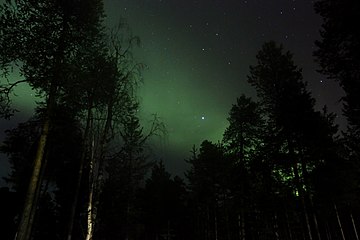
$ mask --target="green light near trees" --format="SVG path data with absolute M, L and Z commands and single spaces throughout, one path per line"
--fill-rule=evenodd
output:
M 37 104 L 36 103 L 41 101 L 43 99 L 37 96 L 36 97 L 36 92 L 33 90 L 31 88 L 28 84 L 24 83 L 22 83 L 14 89 L 14 91 L 12 95 L 12 100 L 14 104 L 14 106 L 19 112 L 19 114 L 29 115 L 29 116 L 33 114 L 34 108 L 35 108 Z

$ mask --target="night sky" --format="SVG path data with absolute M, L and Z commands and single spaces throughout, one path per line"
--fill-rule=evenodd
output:
M 197 146 L 206 139 L 216 142 L 220 140 L 227 125 L 227 117 L 231 106 L 241 94 L 256 97 L 255 92 L 247 82 L 249 65 L 255 65 L 255 56 L 265 41 L 274 40 L 283 44 L 285 49 L 293 53 L 295 64 L 303 69 L 304 80 L 308 82 L 308 87 L 317 101 L 318 110 L 325 104 L 329 106 L 329 110 L 341 114 L 340 91 L 338 85 L 316 72 L 317 66 L 312 55 L 315 46 L 314 41 L 319 38 L 321 19 L 313 10 L 313 1 L 301 0 L 250 0 L 246 1 L 230 0 L 105 0 L 106 23 L 109 27 L 115 25 L 121 17 L 125 18 L 133 34 L 141 37 L 141 46 L 134 52 L 137 60 L 147 65 L 144 75 L 144 82 L 140 89 L 139 95 L 141 100 L 141 114 L 145 125 L 155 112 L 161 118 L 169 131 L 167 137 L 153 140 L 153 157 L 163 160 L 172 173 L 181 175 L 186 167 L 185 159 L 189 157 L 191 148 L 194 144 Z M 25 87 L 16 91 L 18 95 L 16 102 L 22 112 L 17 114 L 16 118 L 26 119 L 32 107 L 34 98 Z M 8 123 L 1 121 L 2 129 L 8 128 Z M 338 122 L 342 121 L 340 115 Z M 5 174 L 3 169 L 1 175 Z

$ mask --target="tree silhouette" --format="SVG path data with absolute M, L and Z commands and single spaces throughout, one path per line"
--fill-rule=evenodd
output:
M 256 147 L 260 142 L 259 138 L 261 137 L 261 128 L 263 124 L 263 120 L 261 118 L 261 110 L 258 104 L 245 96 L 246 95 L 241 95 L 237 100 L 236 105 L 233 105 L 230 111 L 228 119 L 229 123 L 229 127 L 225 131 L 224 135 L 223 140 L 228 150 L 235 154 L 239 161 L 243 164 L 248 161 L 251 157 L 251 153 Z
M 246 239 L 246 220 L 252 211 L 250 208 L 250 203 L 253 199 L 251 195 L 252 190 L 250 190 L 250 178 L 251 166 L 254 164 L 255 154 L 259 150 L 260 144 L 262 141 L 262 134 L 264 123 L 261 113 L 260 105 L 244 95 L 241 95 L 231 109 L 228 117 L 229 125 L 225 131 L 223 141 L 227 154 L 230 155 L 234 162 L 234 166 L 233 171 L 229 172 L 233 177 L 231 188 L 232 194 L 235 200 L 233 202 L 233 208 L 237 209 L 237 214 L 233 218 L 237 219 L 238 223 L 237 230 L 240 239 Z
M 257 56 L 258 64 L 250 67 L 250 73 L 248 80 L 256 89 L 267 118 L 267 136 L 270 137 L 268 144 L 269 149 L 272 154 L 270 161 L 274 161 L 273 163 L 275 168 L 282 176 L 292 180 L 299 198 L 302 205 L 309 238 L 313 239 L 313 231 L 311 227 L 310 213 L 311 205 L 307 204 L 309 197 L 311 201 L 309 173 L 324 160 L 320 153 L 323 147 L 326 142 L 332 142 L 334 132 L 328 128 L 322 126 L 329 126 L 327 119 L 314 109 L 315 102 L 306 88 L 306 84 L 302 80 L 301 70 L 294 63 L 292 59 L 292 55 L 288 52 L 283 53 L 283 47 L 278 45 L 274 42 L 268 42 L 263 45 Z M 313 215 L 315 232 L 319 235 L 315 215 Z
M 231 171 L 234 166 L 234 161 L 225 155 L 225 148 L 220 144 L 214 144 L 208 141 L 203 141 L 197 155 L 194 148 L 193 150 L 193 155 L 188 161 L 190 168 L 186 175 L 189 181 L 189 187 L 196 209 L 193 217 L 196 225 L 196 237 L 200 239 L 211 239 L 226 235 L 230 232 L 226 227 L 228 216 L 227 210 L 230 210 L 228 201 L 231 197 L 231 186 L 232 176 Z
M 188 230 L 184 221 L 186 216 L 185 205 L 186 190 L 183 181 L 178 177 L 172 179 L 170 174 L 165 169 L 164 164 L 160 161 L 153 166 L 150 178 L 146 180 L 146 182 L 144 190 L 140 192 L 140 204 L 143 214 L 143 220 L 145 227 L 145 234 L 150 239 L 157 239 L 161 238 L 166 239 L 187 239 L 187 233 L 181 230 Z
M 358 187 L 356 187 L 360 180 L 358 176 L 359 168 L 358 162 L 360 158 L 360 99 L 358 93 L 360 89 L 360 59 L 359 55 L 360 51 L 360 30 L 354 26 L 354 22 L 358 22 L 359 16 L 357 13 L 360 9 L 360 3 L 357 1 L 334 1 L 322 0 L 315 3 L 315 10 L 323 19 L 322 29 L 320 29 L 321 39 L 316 42 L 317 48 L 314 52 L 316 59 L 320 66 L 320 72 L 324 74 L 330 79 L 338 81 L 345 92 L 345 96 L 343 97 L 344 105 L 343 111 L 348 123 L 347 130 L 342 141 L 343 148 L 341 156 L 343 162 L 338 162 L 338 174 L 335 173 L 334 168 L 335 160 L 327 166 L 327 171 L 324 179 L 330 180 L 329 175 L 333 176 L 340 182 L 348 184 L 340 185 L 333 182 L 334 188 L 330 190 L 326 194 L 334 201 L 333 204 L 338 203 L 336 213 L 339 220 L 340 218 L 338 212 L 344 211 L 346 215 L 350 215 L 353 223 L 353 232 L 357 233 L 352 212 L 356 212 L 358 195 Z M 341 228 L 340 220 L 338 224 L 341 231 L 347 231 Z M 337 196 L 333 196 L 335 192 Z
M 99 1 L 82 1 L 78 2 L 60 1 L 40 1 L 36 2 L 22 1 L 11 2 L 7 1 L 1 7 L 0 29 L 1 33 L 1 68 L 6 74 L 14 63 L 20 64 L 20 72 L 26 80 L 20 80 L 7 86 L 2 87 L 2 99 L 5 99 L 10 90 L 18 83 L 25 81 L 46 99 L 46 113 L 43 120 L 43 125 L 28 191 L 16 239 L 28 239 L 31 231 L 33 218 L 37 203 L 37 194 L 41 178 L 41 169 L 43 164 L 45 148 L 51 124 L 52 113 L 58 99 L 58 95 L 66 84 L 70 72 L 69 61 L 80 44 L 84 44 L 88 39 L 84 36 L 98 29 L 98 24 L 101 14 Z M 5 109 L 5 115 L 9 110 Z
M 322 39 L 316 42 L 318 48 L 314 53 L 320 66 L 320 72 L 328 76 L 328 78 L 337 80 L 343 88 L 346 94 L 344 99 L 345 103 L 345 107 L 344 112 L 350 125 L 355 128 L 352 130 L 357 132 L 353 134 L 359 135 L 360 117 L 360 99 L 358 93 L 360 89 L 360 59 L 359 55 L 360 49 L 360 30 L 354 26 L 354 22 L 358 22 L 359 18 L 358 12 L 360 9 L 360 3 L 356 1 L 336 1 L 322 0 L 316 2 L 315 7 L 316 12 L 322 16 L 324 22 L 320 32 Z
M 80 123 L 75 120 L 73 114 L 67 109 L 58 105 L 54 112 L 54 120 L 52 126 L 52 130 L 49 136 L 46 151 L 46 160 L 44 161 L 42 179 L 39 190 L 39 200 L 44 204 L 39 204 L 36 208 L 36 213 L 34 216 L 34 223 L 33 236 L 45 229 L 44 224 L 48 224 L 57 222 L 58 228 L 53 234 L 62 235 L 66 220 L 64 218 L 68 213 L 70 204 L 69 199 L 73 192 L 73 181 L 75 180 L 76 170 L 80 157 L 80 153 L 82 141 L 80 127 Z M 26 122 L 18 125 L 18 127 L 7 131 L 7 136 L 1 148 L 2 152 L 8 155 L 12 170 L 7 180 L 17 192 L 19 199 L 23 200 L 31 173 L 32 161 L 36 152 L 37 142 L 40 134 L 42 114 L 41 112 Z M 53 221 L 50 219 L 44 220 L 45 215 L 49 217 L 51 211 L 54 215 Z M 46 211 L 42 208 L 46 206 L 50 207 Z

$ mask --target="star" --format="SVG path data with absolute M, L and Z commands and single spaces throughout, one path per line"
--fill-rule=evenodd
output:
M 200 118 L 203 120 L 205 120 L 205 117 L 203 116 Z

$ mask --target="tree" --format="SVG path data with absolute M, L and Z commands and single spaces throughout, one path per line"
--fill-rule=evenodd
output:
M 76 85 L 67 86 L 71 89 L 64 97 L 63 101 L 67 104 L 72 103 L 71 106 L 78 106 L 74 110 L 80 122 L 83 117 L 83 135 L 84 143 L 81 152 L 81 156 L 73 202 L 71 211 L 69 215 L 68 234 L 68 239 L 70 240 L 71 238 L 81 186 L 83 179 L 83 172 L 89 169 L 89 191 L 87 216 L 88 216 L 86 227 L 87 231 L 87 238 L 91 238 L 93 231 L 93 225 L 96 218 L 96 206 L 96 201 L 92 201 L 98 197 L 95 194 L 95 187 L 98 180 L 98 175 L 101 170 L 101 165 L 104 160 L 104 156 L 106 148 L 106 144 L 111 139 L 110 132 L 112 125 L 116 97 L 118 88 L 117 68 L 113 60 L 107 55 L 106 50 L 101 43 L 102 39 L 100 37 L 97 41 L 92 42 L 92 47 L 88 46 L 90 51 L 83 50 L 78 58 L 82 58 L 82 62 L 73 62 L 82 70 L 74 77 Z M 81 87 L 83 91 L 82 94 L 77 94 Z M 83 65 L 84 61 L 87 64 Z
M 113 156 L 109 158 L 105 165 L 108 177 L 105 181 L 104 197 L 101 205 L 101 209 L 103 218 L 99 225 L 102 226 L 101 231 L 106 233 L 110 240 L 115 237 L 124 237 L 130 234 L 129 228 L 133 224 L 134 218 L 134 203 L 136 193 L 145 174 L 150 166 L 146 159 L 144 152 L 144 146 L 142 142 L 144 137 L 142 131 L 139 121 L 135 114 L 137 108 L 133 108 L 130 113 L 128 112 L 126 121 L 124 127 L 120 129 L 122 143 L 117 142 L 116 144 L 121 145 L 120 150 L 114 152 Z M 114 219 L 120 219 L 115 222 Z M 111 209 L 108 208 L 112 205 Z
M 260 141 L 261 133 L 260 131 L 264 120 L 261 119 L 261 110 L 258 104 L 251 99 L 246 97 L 245 95 L 241 95 L 237 100 L 236 105 L 233 105 L 230 111 L 228 119 L 229 123 L 229 127 L 225 131 L 223 139 L 227 149 L 236 155 L 239 161 L 243 163 L 248 162 L 251 157 L 251 152 L 256 148 Z
M 164 132 L 164 126 L 156 116 L 152 121 L 149 131 L 145 135 L 138 116 L 138 104 L 135 99 L 131 98 L 132 102 L 127 102 L 128 111 L 124 111 L 121 119 L 115 126 L 114 131 L 118 133 L 112 143 L 115 148 L 111 149 L 104 164 L 106 177 L 104 180 L 104 191 L 101 198 L 100 214 L 99 231 L 98 235 L 104 238 L 111 239 L 118 237 L 130 237 L 135 234 L 134 229 L 137 225 L 137 219 L 139 216 L 136 203 L 136 197 L 139 190 L 143 183 L 146 174 L 154 163 L 148 159 L 147 150 L 148 150 L 147 143 L 150 137 L 156 136 L 161 136 Z
M 135 189 L 137 188 L 146 171 L 148 166 L 144 151 L 144 145 L 148 137 L 156 132 L 160 123 L 156 122 L 148 135 L 144 136 L 142 128 L 137 114 L 139 105 L 137 101 L 136 89 L 141 79 L 141 71 L 144 65 L 135 61 L 132 55 L 132 50 L 134 46 L 139 44 L 139 38 L 133 36 L 125 31 L 123 25 L 119 25 L 119 27 L 112 30 L 109 36 L 110 40 L 110 45 L 106 47 L 105 64 L 103 73 L 95 79 L 98 84 L 94 86 L 93 90 L 97 91 L 101 85 L 102 97 L 87 110 L 91 112 L 91 122 L 88 148 L 90 153 L 89 162 L 83 167 L 89 167 L 90 171 L 89 179 L 90 187 L 89 185 L 88 224 L 88 229 L 92 229 L 90 232 L 95 230 L 95 224 L 99 224 L 100 232 L 108 228 L 104 222 L 107 222 L 107 217 L 111 219 L 112 212 L 97 223 L 96 220 L 99 205 L 102 212 L 107 208 L 106 203 L 100 203 L 100 200 L 107 201 L 106 197 L 101 197 L 103 188 L 108 192 L 109 188 L 107 185 L 112 185 L 116 186 L 124 184 L 121 180 L 128 179 L 130 185 L 123 186 L 126 190 L 122 189 L 123 193 L 120 197 L 127 196 L 133 197 L 133 191 L 128 192 L 129 187 Z M 96 72 L 99 64 L 94 64 L 94 69 Z M 116 196 L 109 201 L 116 202 Z M 89 233 L 87 239 L 91 238 L 92 233 Z M 113 189 L 115 193 L 115 196 L 117 191 Z M 122 168 L 126 166 L 126 170 Z M 131 203 L 131 199 L 127 200 Z
M 73 192 L 73 183 L 75 179 L 77 166 L 79 162 L 82 142 L 80 124 L 74 119 L 74 115 L 66 108 L 58 105 L 54 112 L 54 120 L 52 126 L 52 130 L 49 136 L 46 151 L 46 157 L 42 169 L 42 180 L 39 186 L 39 199 L 43 203 L 36 206 L 34 216 L 33 231 L 32 236 L 43 231 L 47 231 L 44 224 L 55 224 L 55 220 L 58 227 L 56 232 L 52 230 L 53 234 L 62 235 L 65 224 L 64 216 L 67 216 L 69 209 L 69 197 Z M 44 110 L 40 109 L 37 114 L 25 123 L 21 123 L 15 128 L 11 130 L 7 130 L 5 140 L 0 150 L 8 156 L 12 169 L 11 173 L 6 179 L 9 184 L 16 190 L 22 205 L 26 193 L 27 185 L 31 175 L 32 161 L 36 152 L 37 144 L 41 129 L 41 121 Z M 50 212 L 54 215 L 52 219 L 43 219 L 47 216 L 50 217 Z M 44 208 L 48 205 L 48 209 Z
M 359 185 L 360 179 L 358 174 L 360 170 L 358 162 L 360 158 L 360 99 L 359 95 L 360 87 L 360 30 L 353 24 L 359 20 L 360 3 L 357 1 L 320 0 L 315 3 L 315 10 L 323 19 L 322 29 L 320 30 L 321 39 L 315 42 L 318 48 L 313 52 L 320 67 L 319 71 L 325 75 L 330 79 L 338 82 L 346 94 L 342 99 L 344 103 L 343 111 L 348 123 L 347 130 L 342 141 L 344 148 L 341 158 L 346 162 L 341 163 L 339 168 L 342 169 L 337 177 L 346 176 L 342 182 L 350 180 L 343 189 L 341 196 L 347 196 L 341 200 L 337 198 L 337 203 L 339 206 L 339 212 L 348 208 L 352 209 L 349 214 L 352 218 L 352 213 L 358 208 L 357 204 L 359 197 Z M 331 172 L 331 164 L 327 169 Z M 340 205 L 347 206 L 343 209 Z
M 309 181 L 309 173 L 317 166 L 326 160 L 321 154 L 322 150 L 326 149 L 330 145 L 323 145 L 333 141 L 334 132 L 328 128 L 322 126 L 330 126 L 328 119 L 314 109 L 315 102 L 306 88 L 306 84 L 302 79 L 301 70 L 294 63 L 290 52 L 283 52 L 283 47 L 278 45 L 274 42 L 268 42 L 263 45 L 257 56 L 258 64 L 250 67 L 250 73 L 248 80 L 256 89 L 262 106 L 265 112 L 267 121 L 267 130 L 266 134 L 269 139 L 265 142 L 265 146 L 270 154 L 270 161 L 273 161 L 276 172 L 284 178 L 289 179 L 293 182 L 294 190 L 299 197 L 302 206 L 309 239 L 313 237 L 311 226 L 313 221 L 314 229 L 318 232 L 316 220 L 311 221 L 309 214 L 312 206 L 306 203 L 311 200 L 311 185 Z
M 165 167 L 162 161 L 155 163 L 151 172 L 151 176 L 147 179 L 144 189 L 140 191 L 138 195 L 141 212 L 141 217 L 140 222 L 144 224 L 144 234 L 149 239 L 157 239 L 161 238 L 166 239 L 188 239 L 192 237 L 191 232 L 187 224 L 187 209 L 185 208 L 187 192 L 185 188 L 185 184 L 181 178 L 177 177 L 172 178 L 170 174 L 165 169 Z
M 360 98 L 358 93 L 360 89 L 360 30 L 353 24 L 360 19 L 358 13 L 360 10 L 360 2 L 350 0 L 346 1 L 338 1 L 320 0 L 315 3 L 315 11 L 322 16 L 323 20 L 322 28 L 320 32 L 322 40 L 316 41 L 317 49 L 314 53 L 320 66 L 320 72 L 326 75 L 331 79 L 337 80 L 343 88 L 346 94 L 344 98 L 345 106 L 344 112 L 352 129 L 351 131 L 359 140 L 360 128 Z
M 233 205 L 237 212 L 235 218 L 238 222 L 239 239 L 245 239 L 246 233 L 245 218 L 252 213 L 248 214 L 246 212 L 250 212 L 250 202 L 254 199 L 249 195 L 255 191 L 250 190 L 251 186 L 251 175 L 250 177 L 251 167 L 255 161 L 255 154 L 259 149 L 262 138 L 263 125 L 264 125 L 259 104 L 244 95 L 241 95 L 231 109 L 228 117 L 229 125 L 226 129 L 224 134 L 223 141 L 227 154 L 230 155 L 234 162 L 234 167 L 233 171 L 229 172 L 233 177 L 231 188 L 232 195 L 235 199 Z
M 196 237 L 199 239 L 215 239 L 221 236 L 226 236 L 227 231 L 226 226 L 227 210 L 228 206 L 227 201 L 230 196 L 231 181 L 232 174 L 229 174 L 234 166 L 233 161 L 225 155 L 225 148 L 220 144 L 214 144 L 206 140 L 203 141 L 197 154 L 195 149 L 193 149 L 193 156 L 187 161 L 190 165 L 190 170 L 186 173 L 189 183 L 190 193 L 194 202 L 196 209 L 193 217 L 195 221 L 196 231 Z
M 80 1 L 75 3 L 70 1 L 39 1 L 35 2 L 23 1 L 8 1 L 1 6 L 0 28 L 1 34 L 1 69 L 7 72 L 15 62 L 20 65 L 20 72 L 25 78 L 2 88 L 2 99 L 8 99 L 7 95 L 17 83 L 26 82 L 45 98 L 47 112 L 44 116 L 42 131 L 39 142 L 31 179 L 16 239 L 28 239 L 31 231 L 34 210 L 37 204 L 37 191 L 39 187 L 46 143 L 51 125 L 51 118 L 60 90 L 69 78 L 69 60 L 77 49 L 78 44 L 83 44 L 88 40 L 85 36 L 92 31 L 96 31 L 101 14 L 99 10 L 99 1 Z M 2 109 L 8 114 L 8 106 Z

